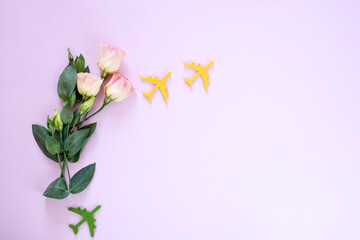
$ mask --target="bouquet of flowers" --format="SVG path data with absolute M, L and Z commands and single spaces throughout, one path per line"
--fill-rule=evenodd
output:
M 46 189 L 43 195 L 50 198 L 59 199 L 65 199 L 70 193 L 74 194 L 82 192 L 89 184 L 93 177 L 95 170 L 95 163 L 89 165 L 83 168 L 71 177 L 68 164 L 78 162 L 81 154 L 87 142 L 96 129 L 96 123 L 85 124 L 89 119 L 100 112 L 107 105 L 111 102 L 119 102 L 133 94 L 135 90 L 129 80 L 124 77 L 117 72 L 125 55 L 125 52 L 116 47 L 104 44 L 101 44 L 97 64 L 101 71 L 100 77 L 91 74 L 88 66 L 85 67 L 85 60 L 82 53 L 74 59 L 69 49 L 68 54 L 69 63 L 60 75 L 57 87 L 57 91 L 63 107 L 61 111 L 55 109 L 54 114 L 52 118 L 47 117 L 47 128 L 40 125 L 32 124 L 32 131 L 35 139 L 42 152 L 50 159 L 58 163 L 61 171 L 60 177 L 54 180 Z M 105 80 L 107 83 L 104 88 L 105 96 L 102 107 L 90 115 L 88 115 Z

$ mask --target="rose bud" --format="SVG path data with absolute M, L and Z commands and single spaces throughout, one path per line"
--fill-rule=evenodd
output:
M 63 122 L 61 120 L 60 113 L 58 109 L 56 109 L 55 108 L 54 113 L 52 120 L 54 124 L 56 129 L 60 132 L 62 132 L 63 128 Z
M 54 132 L 54 127 L 55 127 L 52 119 L 48 118 L 50 117 L 48 115 L 47 123 L 47 127 L 51 134 L 52 133 Z
M 85 113 L 89 112 L 94 103 L 94 102 L 96 98 L 97 97 L 93 96 L 91 97 L 83 103 L 81 105 L 79 108 L 79 112 L 80 116 L 84 114 Z
M 108 77 L 109 78 L 110 78 L 109 82 L 107 83 L 104 89 L 106 95 L 105 102 L 108 103 L 112 101 L 118 102 L 123 100 L 136 92 L 130 81 L 126 78 L 121 75 L 117 72 L 115 72 L 115 73 Z
M 102 72 L 102 77 L 104 78 L 109 74 L 111 74 L 115 72 L 119 69 L 121 62 L 125 56 L 125 52 L 117 47 L 105 44 L 101 44 L 100 47 L 97 65 L 99 65 L 98 66 Z
M 92 96 L 96 96 L 99 92 L 102 84 L 104 80 L 102 78 L 98 77 L 95 76 L 89 73 L 78 73 L 77 76 L 77 88 L 79 93 L 85 97 L 85 99 Z

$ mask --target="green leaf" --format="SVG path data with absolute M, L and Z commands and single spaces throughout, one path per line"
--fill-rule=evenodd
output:
M 47 127 L 50 132 L 50 134 L 54 132 L 55 127 L 53 122 L 52 119 L 48 118 L 50 117 L 48 115 L 47 122 Z
M 63 106 L 64 106 L 70 102 L 70 99 L 67 95 L 63 94 L 62 94 L 60 98 Z
M 67 160 L 72 163 L 74 163 L 78 162 L 79 158 L 80 158 L 81 150 L 79 151 L 74 155 L 69 155 L 67 156 Z
M 61 148 L 60 153 L 64 151 L 63 150 L 64 146 L 63 141 L 60 136 L 60 134 L 57 130 L 56 132 L 55 130 L 54 137 L 60 144 L 60 150 Z M 60 156 L 62 157 L 61 154 Z
M 46 139 L 46 148 L 48 152 L 54 155 L 60 153 L 61 149 L 61 145 L 60 144 L 55 138 L 51 136 L 47 136 Z
M 83 98 L 83 96 L 79 93 L 77 89 L 76 90 L 76 103 L 78 103 L 82 102 Z
M 96 162 L 83 168 L 79 171 L 71 178 L 70 185 L 70 192 L 74 194 L 82 192 L 89 184 L 92 179 L 94 174 Z
M 75 68 L 73 64 L 70 63 L 64 70 L 60 76 L 59 79 L 57 89 L 58 94 L 60 98 L 64 95 L 66 95 L 69 99 L 75 88 L 76 84 L 77 77 L 77 73 Z
M 78 161 L 80 157 L 80 155 L 91 136 L 94 132 L 96 128 L 97 124 L 96 122 L 85 126 L 79 129 L 89 129 L 89 133 L 88 136 L 84 142 L 83 145 L 79 151 L 74 155 L 69 155 L 68 158 L 69 162 L 74 163 Z
M 80 127 L 80 131 L 82 129 L 89 129 L 89 133 L 88 137 L 89 139 L 94 132 L 96 128 L 97 124 L 95 121 L 94 123 L 92 123 L 82 127 L 81 129 Z
M 72 122 L 73 118 L 73 111 L 70 103 L 67 103 L 63 108 L 60 115 L 61 119 L 61 120 L 64 124 L 68 124 Z
M 72 125 L 76 124 L 80 117 L 79 110 L 80 109 L 76 109 L 74 113 Z
M 75 106 L 74 105 L 76 101 L 76 91 L 74 91 L 71 96 L 70 100 L 71 106 Z
M 76 71 L 79 73 L 79 72 L 83 72 L 85 65 L 85 60 L 82 54 L 81 53 L 79 57 L 76 57 L 75 64 Z
M 66 186 L 65 182 L 63 178 L 59 177 L 50 184 L 47 188 L 43 194 L 43 196 L 45 196 L 49 198 L 59 199 L 63 199 L 67 197 L 70 193 L 69 192 L 66 188 Z
M 65 124 L 67 125 L 64 125 L 62 133 L 64 141 L 68 136 L 68 131 L 69 125 Z
M 32 127 L 32 129 L 33 135 L 38 145 L 41 150 L 47 157 L 56 162 L 58 162 L 57 156 L 50 153 L 46 148 L 46 140 L 47 136 L 51 136 L 51 133 L 44 127 L 40 125 L 33 124 Z
M 68 49 L 68 58 L 70 63 L 74 62 L 73 61 L 73 57 L 69 48 Z
M 90 73 L 90 71 L 89 66 L 86 66 L 83 71 L 85 73 Z
M 86 141 L 87 136 L 88 138 L 89 129 L 81 129 L 83 130 L 79 130 L 72 134 L 65 140 L 64 145 L 65 150 L 67 151 L 69 155 L 75 155 L 82 147 L 84 143 L 84 141 Z

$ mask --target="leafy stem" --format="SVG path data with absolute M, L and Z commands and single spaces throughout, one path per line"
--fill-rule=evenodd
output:
M 57 158 L 60 166 L 61 172 L 61 177 L 64 177 L 62 169 L 62 167 L 60 157 L 58 152 L 57 154 Z
M 80 119 L 80 116 L 77 116 L 74 122 L 74 124 L 71 130 L 71 134 L 73 132 Z
M 85 118 L 83 122 L 87 121 L 89 119 L 95 115 L 97 114 L 104 109 L 107 104 L 109 104 L 109 102 L 105 101 L 104 100 L 103 106 L 102 104 L 101 108 L 91 115 L 89 117 Z
M 69 49 L 68 54 L 69 63 L 65 68 L 61 74 L 57 86 L 57 93 L 61 100 L 63 107 L 61 112 L 56 108 L 52 118 L 47 117 L 46 127 L 35 124 L 32 125 L 32 131 L 36 142 L 44 154 L 59 165 L 62 174 L 49 184 L 43 194 L 46 197 L 56 199 L 63 199 L 72 194 L 80 193 L 88 186 L 93 177 L 95 169 L 95 163 L 89 165 L 76 172 L 71 178 L 69 162 L 77 162 L 85 145 L 96 128 L 96 123 L 89 124 L 86 128 L 80 129 L 85 121 L 89 119 L 98 113 L 110 102 L 108 97 L 105 98 L 103 106 L 91 116 L 89 111 L 93 105 L 96 98 L 96 95 L 90 99 L 83 99 L 82 103 L 77 110 L 75 105 L 78 101 L 77 84 L 77 74 L 81 72 L 86 72 L 90 73 L 89 66 L 85 67 L 85 60 L 82 54 L 74 59 Z M 103 79 L 107 76 L 107 72 L 102 72 Z
M 64 175 L 61 162 L 60 158 L 59 153 L 55 154 L 57 155 L 57 160 L 58 160 L 61 171 L 61 177 L 64 177 Z M 52 137 L 54 137 L 54 132 L 51 133 Z M 61 142 L 62 140 L 62 135 L 61 137 Z
M 67 132 L 66 137 L 70 136 L 69 135 L 69 132 L 70 124 L 68 124 L 67 128 Z
M 98 109 L 95 113 L 91 114 L 88 118 L 87 115 L 88 114 L 87 112 L 83 120 L 79 125 L 78 128 L 81 128 L 82 124 L 86 121 L 90 119 L 90 118 L 94 116 L 103 110 L 107 104 L 108 105 L 111 102 L 107 100 L 107 97 L 104 101 L 104 102 L 100 109 Z
M 84 123 L 87 116 L 89 112 L 86 112 L 86 113 L 82 121 L 80 122 L 79 123 L 78 129 L 81 128 L 82 124 Z
M 69 184 L 70 182 L 70 178 L 71 180 L 69 170 L 67 163 L 67 160 L 65 152 L 64 153 L 64 158 L 62 166 L 61 164 L 61 160 L 60 162 L 59 154 L 57 154 L 58 156 L 58 158 L 61 170 L 61 175 L 65 182 L 65 185 L 67 189 L 69 189 L 65 175 L 65 165 L 67 168 L 69 179 Z M 63 135 L 61 131 L 60 132 L 60 138 L 63 143 L 64 139 L 63 141 Z
M 66 155 L 64 152 L 64 163 L 66 166 L 66 167 L 68 174 L 69 181 L 69 185 L 68 189 L 70 190 L 70 182 L 71 180 L 70 173 L 67 161 Z M 66 180 L 65 181 L 66 183 Z

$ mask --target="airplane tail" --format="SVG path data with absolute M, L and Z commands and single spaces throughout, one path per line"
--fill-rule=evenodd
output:
M 144 92 L 143 95 L 147 97 L 147 98 L 150 103 L 152 99 L 151 98 L 151 94 L 149 93 Z
M 185 81 L 190 85 L 188 86 L 192 87 L 192 79 L 185 78 L 184 81 Z
M 74 225 L 70 224 L 69 226 L 72 230 L 73 229 L 75 236 L 78 232 L 78 227 Z

